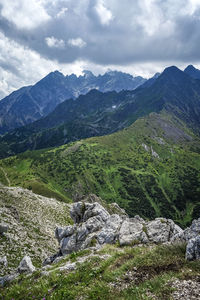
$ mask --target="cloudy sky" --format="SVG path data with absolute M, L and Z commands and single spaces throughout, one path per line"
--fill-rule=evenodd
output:
M 85 69 L 89 69 L 96 74 L 105 72 L 108 68 L 125 71 L 135 75 L 140 75 L 148 77 L 168 66 L 174 64 L 181 68 L 191 63 L 200 68 L 200 0 L 63 0 L 0 0 L 0 98 L 23 85 L 33 84 L 51 71 L 58 70 L 66 74 L 74 73 L 79 74 Z

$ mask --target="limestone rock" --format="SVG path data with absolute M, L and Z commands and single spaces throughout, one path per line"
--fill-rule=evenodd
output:
M 77 242 L 76 238 L 76 234 L 73 234 L 73 235 L 66 237 L 64 237 L 61 241 L 60 248 L 62 255 L 65 255 L 78 250 L 77 247 L 76 242 Z
M 52 263 L 60 254 L 62 256 L 88 248 L 98 249 L 104 244 L 110 244 L 119 242 L 121 246 L 125 245 L 129 245 L 153 243 L 165 243 L 173 240 L 174 236 L 183 234 L 183 230 L 170 219 L 158 218 L 148 222 L 136 215 L 134 218 L 129 218 L 123 214 L 114 214 L 110 215 L 106 209 L 98 202 L 94 202 L 90 203 L 86 202 L 75 202 L 70 211 L 71 216 L 75 223 L 73 226 L 68 226 L 65 228 L 56 228 L 55 235 L 60 245 L 59 255 L 57 254 L 46 259 L 46 263 Z
M 193 220 L 193 221 L 190 227 L 185 229 L 184 233 L 184 237 L 186 241 L 188 241 L 193 238 L 198 237 L 196 236 L 200 235 L 200 218 L 196 220 Z
M 87 221 L 90 218 L 94 216 L 100 216 L 103 221 L 105 221 L 109 218 L 109 214 L 99 203 L 95 202 L 96 203 L 90 203 L 78 202 L 74 204 L 70 212 L 70 214 L 75 223 L 79 223 Z
M 164 243 L 170 241 L 178 232 L 182 232 L 182 229 L 171 220 L 170 219 L 160 218 L 156 218 L 155 220 L 148 222 L 147 227 L 146 225 L 148 240 L 149 238 L 149 242 L 160 243 Z
M 189 227 L 184 230 L 180 230 L 180 226 L 179 229 L 178 231 L 177 229 L 177 233 L 172 237 L 171 242 L 174 243 L 179 243 L 188 242 L 189 240 L 194 238 L 200 235 L 200 218 L 198 219 L 193 221 L 190 227 Z M 179 227 L 177 226 L 177 224 L 175 228 Z
M 24 256 L 19 265 L 17 269 L 18 272 L 21 273 L 31 273 L 35 271 L 36 269 L 33 265 L 30 257 L 26 255 L 27 256 Z
M 60 243 L 60 242 L 64 237 L 72 235 L 76 229 L 76 226 L 68 226 L 65 228 L 56 228 L 55 232 L 55 236 L 59 243 Z
M 119 234 L 119 242 L 121 246 L 126 245 L 130 245 L 133 243 L 139 243 L 144 242 L 144 243 L 148 242 L 148 239 L 144 229 L 145 221 L 142 219 L 140 219 L 137 217 L 129 219 L 130 218 L 128 218 L 124 220 L 120 229 Z
M 199 235 L 194 238 L 190 239 L 187 245 L 186 250 L 186 255 L 185 255 L 187 260 L 193 260 L 200 259 L 200 235 Z
M 122 217 L 116 214 L 112 215 L 110 217 L 106 222 L 104 227 L 97 236 L 97 241 L 98 239 L 99 244 L 111 244 L 116 242 L 119 238 L 119 231 L 121 227 L 121 225 L 123 221 Z

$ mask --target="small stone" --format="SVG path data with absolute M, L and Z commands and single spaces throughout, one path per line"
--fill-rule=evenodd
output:
M 8 226 L 3 224 L 0 224 L 0 234 L 6 233 L 8 230 Z
M 0 286 L 3 287 L 4 287 L 6 283 L 10 282 L 17 278 L 19 275 L 20 274 L 14 273 L 16 274 L 7 275 L 3 277 L 0 277 Z
M 5 255 L 4 257 L 0 258 L 0 265 L 4 265 L 2 266 L 7 267 L 8 263 L 7 258 Z
M 17 269 L 18 272 L 21 273 L 31 273 L 35 271 L 36 269 L 33 265 L 30 257 L 28 256 L 24 256 L 24 257 L 21 261 Z

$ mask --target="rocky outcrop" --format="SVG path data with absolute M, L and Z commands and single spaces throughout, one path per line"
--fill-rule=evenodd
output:
M 172 238 L 171 242 L 174 243 L 187 243 L 186 251 L 186 255 L 185 256 L 187 260 L 191 260 L 200 259 L 200 218 L 198 219 L 193 221 L 190 227 L 187 228 L 183 231 L 177 232 Z
M 112 244 L 118 242 L 121 246 L 126 245 L 157 243 L 155 244 L 170 242 L 174 236 L 183 232 L 184 231 L 171 220 L 163 218 L 157 218 L 154 220 L 148 222 L 138 216 L 133 218 L 129 218 L 125 215 L 111 214 L 101 205 L 97 202 L 92 203 L 84 202 L 76 202 L 71 209 L 70 214 L 75 224 L 62 228 L 56 228 L 55 235 L 60 245 L 60 249 L 58 253 L 45 261 L 45 264 L 51 262 L 60 255 L 63 256 L 86 248 L 93 247 L 99 248 L 104 244 Z
M 24 256 L 19 265 L 15 273 L 8 275 L 6 275 L 2 277 L 0 277 L 0 285 L 2 288 L 6 284 L 12 281 L 18 277 L 21 273 L 29 274 L 34 272 L 36 269 L 33 265 L 30 257 L 28 256 Z

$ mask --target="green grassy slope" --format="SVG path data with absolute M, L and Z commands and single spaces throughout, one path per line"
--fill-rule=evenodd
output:
M 6 224 L 8 227 L 8 232 L 4 235 L 0 235 L 0 249 L 1 257 L 7 256 L 8 264 L 7 268 L 1 265 L 0 270 L 0 276 L 2 276 L 13 272 L 18 266 L 24 255 L 29 255 L 36 266 L 40 266 L 44 259 L 57 251 L 58 244 L 54 236 L 55 228 L 58 226 L 63 226 L 71 223 L 71 219 L 69 216 L 69 205 L 56 200 L 40 196 L 35 194 L 30 191 L 21 188 L 0 186 L 0 223 Z
M 186 286 L 189 294 L 185 295 L 197 299 L 199 286 L 199 273 L 200 261 L 188 262 L 184 259 L 185 246 L 167 246 L 145 247 L 132 247 L 119 248 L 115 245 L 108 245 L 90 257 L 90 250 L 85 250 L 78 253 L 69 255 L 60 262 L 51 266 L 48 270 L 50 272 L 47 276 L 42 275 L 40 270 L 36 271 L 30 276 L 26 277 L 22 275 L 14 282 L 4 288 L 0 288 L 0 292 L 4 300 L 16 299 L 21 300 L 28 299 L 55 299 L 76 300 L 74 299 L 93 300 L 113 300 L 111 299 L 128 300 L 145 300 L 160 299 L 165 300 L 176 299 L 173 294 L 176 290 L 180 295 L 183 292 L 182 287 L 177 283 L 181 283 Z M 64 269 L 66 263 L 77 263 L 77 269 L 71 272 Z M 78 259 L 85 257 L 88 258 L 82 263 L 78 263 Z M 187 286 L 191 286 L 190 290 Z M 104 256 L 109 253 L 106 257 Z
M 73 199 L 77 200 L 90 193 L 94 193 L 108 202 L 116 202 L 132 216 L 138 214 L 147 218 L 154 218 L 159 215 L 170 218 L 184 226 L 190 223 L 193 218 L 199 217 L 200 199 L 200 142 L 184 125 L 179 119 L 174 119 L 164 112 L 160 114 L 152 114 L 148 117 L 137 120 L 132 126 L 109 136 L 99 137 L 83 140 L 56 148 L 23 153 L 16 156 L 5 159 L 0 162 L 0 180 L 6 183 L 5 172 L 12 185 L 19 185 L 31 189 L 35 192 L 45 196 L 53 196 L 60 200 L 69 202 Z

